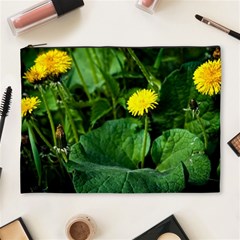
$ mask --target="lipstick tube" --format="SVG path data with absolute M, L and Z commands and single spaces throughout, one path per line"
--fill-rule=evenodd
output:
M 83 0 L 46 0 L 42 2 L 41 2 L 12 16 L 7 19 L 10 27 L 14 35 L 18 35 L 31 29 L 58 17 L 79 7 L 83 6 L 84 4 Z

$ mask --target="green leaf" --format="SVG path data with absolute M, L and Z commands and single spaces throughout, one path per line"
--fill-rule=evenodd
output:
M 203 128 L 209 140 L 211 138 L 210 137 L 218 132 L 220 128 L 220 108 L 215 104 L 221 101 L 216 97 L 214 99 L 209 96 L 202 95 L 198 95 L 195 99 L 197 101 L 199 109 L 199 116 L 193 118 L 192 116 L 192 112 L 190 111 L 186 111 L 185 114 L 185 119 L 184 128 L 195 134 L 200 138 L 203 140 Z M 214 142 L 214 139 L 211 139 L 210 142 Z
M 217 144 L 215 140 L 217 134 L 219 136 L 220 122 L 220 97 L 218 96 L 212 97 L 200 94 L 196 89 L 192 78 L 195 70 L 200 64 L 200 62 L 191 62 L 182 65 L 181 68 L 174 71 L 167 76 L 162 86 L 158 108 L 158 111 L 153 111 L 153 120 L 160 132 L 175 128 L 184 128 L 195 134 L 204 142 L 203 129 L 204 129 L 208 142 L 211 146 L 213 152 Z M 189 108 L 189 102 L 192 98 L 198 103 L 200 120 L 195 117 L 193 118 L 192 112 Z M 189 109 L 189 111 L 185 110 Z
M 157 170 L 161 172 L 167 171 L 176 167 L 181 162 L 185 165 L 189 175 L 189 183 L 200 185 L 204 184 L 209 178 L 211 168 L 210 166 L 210 162 L 207 156 L 204 152 L 204 145 L 202 141 L 195 135 L 191 133 L 187 130 L 181 129 L 173 129 L 166 131 L 159 137 L 154 141 L 152 147 L 151 152 L 153 160 L 157 166 Z
M 153 90 L 157 92 L 159 92 L 161 88 L 161 81 L 155 77 L 152 73 L 147 70 L 145 66 L 140 60 L 137 55 L 132 48 L 127 48 L 128 51 L 133 60 L 135 61 L 141 71 L 148 82 L 148 83 Z
M 161 130 L 167 130 L 173 128 L 183 128 L 185 120 L 185 113 L 183 109 L 188 107 L 189 102 L 191 98 L 196 98 L 197 93 L 193 84 L 192 76 L 194 71 L 199 63 L 191 63 L 183 64 L 181 68 L 172 72 L 165 80 L 162 85 L 159 104 L 158 107 L 158 111 L 153 113 L 154 122 L 160 125 Z
M 111 111 L 112 108 L 111 107 L 110 103 L 105 99 L 98 99 L 98 100 L 94 102 L 92 107 L 91 116 L 90 120 L 92 125 L 94 125 L 97 121 L 98 120 L 104 116 Z
M 76 192 L 81 193 L 146 193 L 169 192 L 178 192 L 182 191 L 185 186 L 185 182 L 184 171 L 183 167 L 180 163 L 174 170 L 164 173 L 160 173 L 152 169 L 146 169 L 130 170 L 125 168 L 106 166 L 104 166 L 87 162 L 83 162 L 78 165 L 73 174 L 73 183 L 75 187 Z
M 134 119 L 120 119 L 106 122 L 103 126 L 88 133 L 80 138 L 80 142 L 72 147 L 71 150 L 68 163 L 66 164 L 68 171 L 73 174 L 73 183 L 76 191 L 81 193 L 92 192 L 117 193 L 134 193 L 157 192 L 179 192 L 183 190 L 185 186 L 185 171 L 181 162 L 169 170 L 162 173 L 154 169 L 145 168 L 143 169 L 136 169 L 141 159 L 141 149 L 143 141 L 143 137 L 144 133 L 141 122 Z M 147 146 L 148 153 L 150 146 L 150 138 L 148 135 Z
M 184 163 L 189 173 L 189 177 L 188 181 L 190 184 L 199 185 L 204 185 L 209 179 L 211 167 L 210 166 L 210 162 L 207 156 L 208 155 L 200 154 L 193 154 L 189 160 L 184 161 Z
M 119 95 L 120 91 L 120 88 L 118 83 L 114 77 L 113 77 L 102 69 L 99 69 L 102 74 L 102 75 L 104 79 L 108 90 L 111 96 L 115 98 Z
M 77 48 L 73 49 L 74 58 L 75 57 L 87 86 L 90 94 L 94 93 L 98 89 L 102 90 L 103 85 L 106 81 L 112 92 L 112 93 L 116 95 L 116 91 L 119 91 L 117 83 L 112 76 L 121 72 L 121 68 L 120 63 L 124 65 L 125 57 L 121 52 L 116 50 L 116 48 L 101 48 L 95 47 L 97 48 L 80 47 L 82 48 Z M 81 84 L 77 73 L 73 66 L 73 74 L 71 77 L 70 81 L 67 81 L 66 84 L 69 88 L 75 88 Z
M 124 68 L 124 64 L 127 59 L 126 58 L 122 51 L 115 48 L 110 48 L 111 54 L 111 58 L 109 62 L 108 61 L 109 67 L 109 72 L 110 74 L 115 76 L 117 74 L 122 73 L 122 72 Z
M 88 161 L 90 162 L 108 166 L 118 166 L 125 167 L 131 169 L 136 168 L 141 160 L 141 150 L 143 142 L 144 133 L 141 122 L 134 119 L 123 119 L 107 121 L 103 126 L 90 132 L 85 135 L 81 136 L 79 143 L 74 145 L 71 150 L 70 157 L 71 160 L 79 163 L 83 161 Z M 150 137 L 148 134 L 146 153 L 147 154 L 149 150 L 150 146 Z
M 87 87 L 89 92 L 91 93 L 95 91 L 96 89 L 96 83 L 94 83 L 94 78 L 90 64 L 88 60 L 88 58 L 85 48 L 76 48 L 75 50 L 74 48 L 72 53 L 74 57 L 75 58 L 80 70 L 83 77 L 86 82 Z M 70 80 L 65 82 L 66 86 L 70 89 L 75 88 L 80 85 L 82 85 L 82 83 L 79 77 L 77 70 L 73 64 L 73 67 L 72 65 L 73 73 L 70 79 Z

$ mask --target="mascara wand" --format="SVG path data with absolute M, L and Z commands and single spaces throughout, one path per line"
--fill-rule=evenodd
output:
M 1 118 L 0 123 L 0 142 L 1 140 L 2 134 L 5 121 L 6 116 L 7 116 L 10 109 L 11 100 L 12 96 L 12 88 L 9 86 L 8 86 L 3 95 L 1 104 L 0 109 L 0 114 Z

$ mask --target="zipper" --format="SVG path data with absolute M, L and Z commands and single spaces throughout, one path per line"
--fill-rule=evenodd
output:
M 31 44 L 28 45 L 24 48 L 33 48 L 37 47 L 46 46 L 47 44 L 48 43 L 43 43 L 41 44 L 33 44 L 35 45 Z

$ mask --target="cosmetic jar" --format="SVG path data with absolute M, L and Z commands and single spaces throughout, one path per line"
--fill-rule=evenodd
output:
M 69 220 L 66 225 L 66 235 L 68 240 L 92 240 L 96 232 L 97 227 L 95 222 L 92 218 L 87 215 L 82 214 L 74 217 Z
M 84 4 L 83 0 L 46 0 L 44 1 L 26 9 L 12 16 L 7 19 L 9 25 L 14 35 L 18 35 L 31 29 L 42 24 L 54 19 L 79 7 L 83 6 Z
M 136 4 L 136 8 L 137 7 L 142 10 L 151 14 L 153 14 L 155 12 L 157 5 L 159 1 L 160 0 L 137 0 Z

